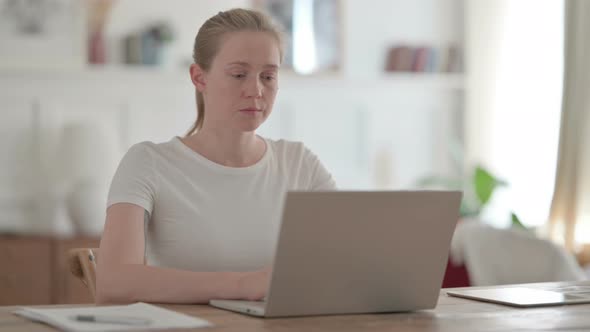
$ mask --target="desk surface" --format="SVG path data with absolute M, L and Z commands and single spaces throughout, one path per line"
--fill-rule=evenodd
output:
M 521 309 L 505 306 L 456 298 L 447 296 L 442 290 L 436 309 L 408 313 L 354 315 L 304 317 L 296 318 L 281 318 L 267 319 L 255 318 L 202 305 L 163 305 L 163 307 L 206 319 L 215 325 L 213 328 L 195 329 L 195 331 L 346 331 L 492 331 L 577 331 L 590 330 L 590 304 Z M 0 331 L 28 332 L 57 331 L 49 326 L 28 321 L 11 313 L 16 307 L 0 307 Z M 528 284 L 527 286 L 543 289 L 558 286 L 590 286 L 590 281 L 570 283 L 546 283 Z

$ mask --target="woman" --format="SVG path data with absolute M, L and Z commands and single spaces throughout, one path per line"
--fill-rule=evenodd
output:
M 97 267 L 97 303 L 129 302 L 140 301 L 166 303 L 207 303 L 211 298 L 259 300 L 266 295 L 284 195 L 287 190 L 335 190 L 335 182 L 315 155 L 300 143 L 268 140 L 256 135 L 255 130 L 270 116 L 278 88 L 278 71 L 283 56 L 282 35 L 264 14 L 252 10 L 234 9 L 214 15 L 200 28 L 196 37 L 190 75 L 197 94 L 197 121 L 186 137 L 159 144 L 144 142 L 132 146 L 121 162 L 112 182 L 108 200 L 107 218 L 100 245 L 100 256 Z

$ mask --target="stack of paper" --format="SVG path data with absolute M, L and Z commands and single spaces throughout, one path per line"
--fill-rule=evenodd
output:
M 15 311 L 15 314 L 37 321 L 43 322 L 66 331 L 119 331 L 138 330 L 196 328 L 212 326 L 208 321 L 144 303 L 137 303 L 129 305 L 74 308 L 52 308 L 46 309 L 25 307 Z

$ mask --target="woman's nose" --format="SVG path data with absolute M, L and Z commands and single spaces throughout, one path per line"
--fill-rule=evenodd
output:
M 244 93 L 245 97 L 252 98 L 262 98 L 263 86 L 259 79 L 254 79 L 247 82 Z

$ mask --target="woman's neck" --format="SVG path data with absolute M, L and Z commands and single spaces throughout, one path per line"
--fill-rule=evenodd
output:
M 252 165 L 259 161 L 263 156 L 266 150 L 266 144 L 263 139 L 259 137 L 253 132 L 245 132 L 241 133 L 216 131 L 210 130 L 202 129 L 193 135 L 182 139 L 183 143 L 193 150 L 210 160 L 219 164 L 230 167 L 247 167 Z

